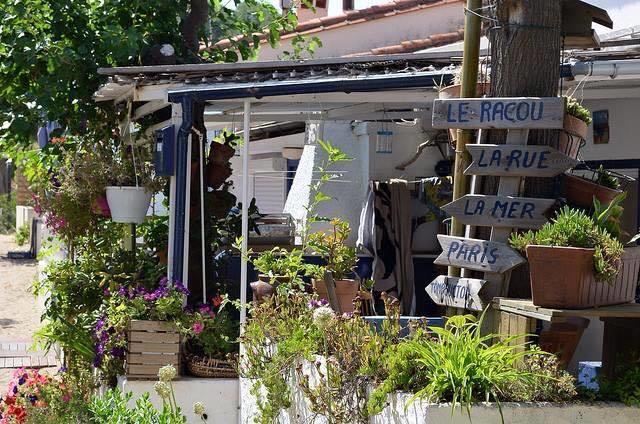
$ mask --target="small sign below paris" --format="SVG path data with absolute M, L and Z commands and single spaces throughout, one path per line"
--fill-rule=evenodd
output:
M 460 237 L 438 234 L 437 237 L 443 251 L 433 262 L 438 265 L 453 266 L 494 273 L 503 273 L 527 261 L 513 249 L 507 245 L 503 243 Z
M 484 129 L 558 129 L 563 128 L 564 118 L 564 99 L 560 97 L 539 98 L 531 97 L 516 97 L 512 98 L 476 98 L 438 99 L 434 100 L 432 120 L 433 128 Z
M 553 177 L 575 166 L 579 162 L 549 146 L 535 145 L 522 145 L 468 144 L 467 149 L 472 157 L 472 162 L 464 172 L 467 175 L 516 176 L 547 177 Z
M 429 284 L 426 288 L 426 292 L 435 303 L 439 305 L 452 307 L 463 308 L 476 311 L 482 311 L 486 305 L 482 300 L 480 294 L 482 288 L 486 282 L 485 280 L 466 278 L 451 277 L 440 275 Z

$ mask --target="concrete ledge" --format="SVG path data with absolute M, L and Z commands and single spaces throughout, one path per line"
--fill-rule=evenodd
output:
M 193 412 L 193 403 L 202 402 L 205 406 L 208 417 L 207 424 L 234 424 L 238 422 L 239 416 L 239 379 L 223 379 L 203 378 L 183 377 L 173 381 L 173 385 L 177 403 L 187 418 L 187 423 L 194 424 L 203 422 Z M 158 408 L 162 408 L 162 401 L 155 392 L 153 386 L 156 381 L 130 380 L 121 375 L 118 379 L 118 387 L 123 393 L 133 392 L 131 406 L 145 392 L 149 392 L 151 402 Z

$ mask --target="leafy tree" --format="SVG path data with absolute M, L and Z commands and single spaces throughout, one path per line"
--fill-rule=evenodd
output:
M 293 28 L 298 23 L 295 14 L 289 11 L 283 14 L 263 0 L 96 0 L 3 0 L 0 15 L 0 151 L 11 153 L 29 145 L 34 139 L 38 127 L 47 121 L 56 121 L 71 134 L 85 133 L 89 128 L 102 130 L 104 135 L 111 130 L 116 115 L 111 104 L 97 106 L 92 96 L 105 79 L 96 73 L 99 67 L 129 66 L 147 64 L 158 45 L 171 44 L 176 52 L 175 63 L 191 63 L 203 61 L 232 62 L 254 56 L 260 40 L 256 33 L 266 32 L 268 41 L 273 45 L 278 44 L 280 31 Z M 224 38 L 232 39 L 233 47 L 225 51 L 214 48 L 215 42 Z

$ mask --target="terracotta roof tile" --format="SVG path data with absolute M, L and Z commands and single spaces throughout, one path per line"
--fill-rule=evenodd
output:
M 410 12 L 421 9 L 452 3 L 459 3 L 464 0 L 395 0 L 388 3 L 373 6 L 364 9 L 348 11 L 340 15 L 313 19 L 299 23 L 294 31 L 281 33 L 281 39 L 291 38 L 298 34 L 308 34 L 338 28 L 344 26 L 356 24 L 382 18 Z M 218 48 L 225 49 L 231 47 L 231 40 L 227 39 L 218 41 L 214 46 Z M 262 42 L 266 42 L 266 34 L 260 34 Z
M 423 39 L 410 40 L 404 41 L 399 44 L 375 48 L 365 52 L 349 55 L 347 56 L 376 55 L 381 55 L 405 53 L 409 53 L 431 47 L 436 47 L 452 43 L 463 40 L 464 32 L 463 28 L 458 30 L 459 31 L 439 34 L 434 34 L 427 38 Z

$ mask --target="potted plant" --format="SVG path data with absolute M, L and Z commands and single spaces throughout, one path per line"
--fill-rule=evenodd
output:
M 215 189 L 219 188 L 230 176 L 232 172 L 229 161 L 233 156 L 240 137 L 233 133 L 229 133 L 225 130 L 221 135 L 212 141 L 207 163 L 206 177 L 207 185 Z
M 256 258 L 251 258 L 251 252 L 249 252 L 250 261 L 258 273 L 258 281 L 250 283 L 253 293 L 253 297 L 256 302 L 261 303 L 265 297 L 273 294 L 281 285 L 285 290 L 295 285 L 302 287 L 302 281 L 300 276 L 304 273 L 303 252 L 297 248 L 290 251 L 279 247 L 259 253 Z
M 146 220 L 139 228 L 139 233 L 143 238 L 145 245 L 145 247 L 154 252 L 158 258 L 160 264 L 167 265 L 168 235 L 168 222 L 169 218 L 168 214 L 163 216 L 153 216 Z
M 564 127 L 562 132 L 560 133 L 558 150 L 570 157 L 575 159 L 587 136 L 588 126 L 592 122 L 591 112 L 576 99 L 569 96 L 565 98 L 565 104 Z
M 600 202 L 604 204 L 608 204 L 612 202 L 615 197 L 622 193 L 619 178 L 615 176 L 612 172 L 605 170 L 601 165 L 594 171 L 592 171 L 592 178 L 581 177 L 570 173 L 566 173 L 564 178 L 565 182 L 565 195 L 569 203 L 575 206 L 586 208 L 590 208 L 595 197 Z
M 148 210 L 150 203 L 153 194 L 161 190 L 164 184 L 164 179 L 155 176 L 152 164 L 150 163 L 151 153 L 148 146 L 138 146 L 133 142 L 125 148 L 115 149 L 113 153 L 107 157 L 111 177 L 110 184 L 106 188 L 106 195 L 113 222 L 138 224 L 143 222 Z
M 238 352 L 238 345 L 236 341 L 238 334 L 238 323 L 231 319 L 230 315 L 224 307 L 224 301 L 222 296 L 218 295 L 211 299 L 211 303 L 202 305 L 189 315 L 190 326 L 184 330 L 187 340 L 185 346 L 187 368 L 191 374 L 198 377 L 217 378 L 237 378 L 237 359 L 234 354 Z
M 564 207 L 551 222 L 546 224 L 538 231 L 511 235 L 510 244 L 516 249 L 526 253 L 529 263 L 533 303 L 542 307 L 578 309 L 633 301 L 633 293 L 637 281 L 638 271 L 635 260 L 626 265 L 634 265 L 627 269 L 623 263 L 623 245 L 583 211 Z M 629 278 L 624 275 L 632 272 L 636 275 Z
M 325 262 L 325 265 L 307 265 L 307 275 L 311 275 L 313 287 L 321 299 L 329 300 L 325 278 L 326 270 L 331 273 L 335 283 L 335 289 L 339 304 L 342 312 L 354 312 L 353 300 L 358 294 L 359 284 L 356 280 L 349 278 L 353 273 L 357 260 L 355 248 L 346 245 L 346 241 L 350 233 L 350 228 L 347 222 L 335 218 L 330 221 L 331 226 L 330 230 L 316 232 L 309 235 L 308 246 L 316 253 L 320 255 Z

